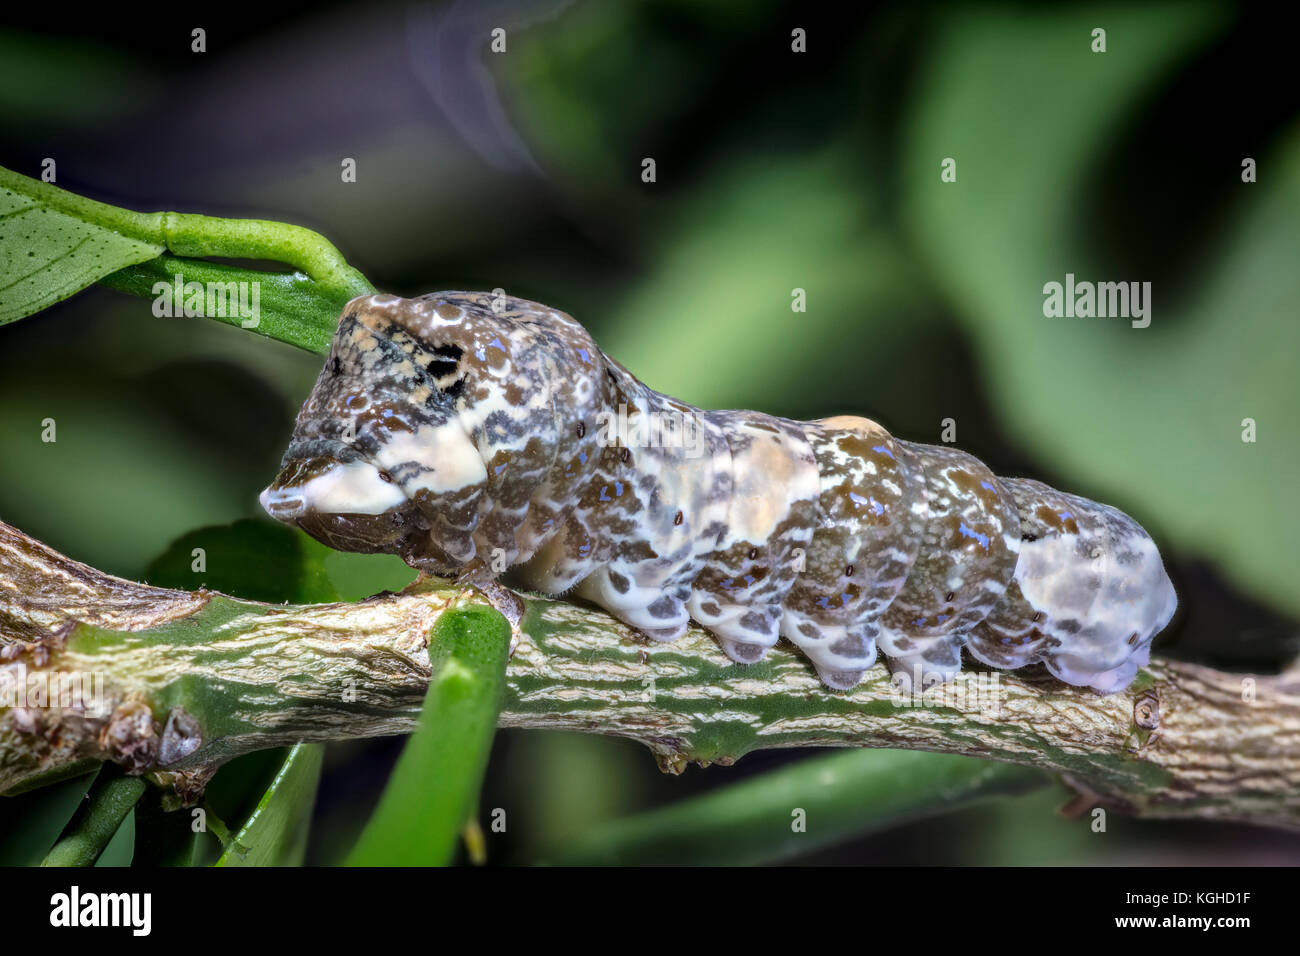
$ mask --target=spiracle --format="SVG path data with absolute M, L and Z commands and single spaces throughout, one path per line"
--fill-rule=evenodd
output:
M 854 687 L 881 654 L 904 683 L 948 681 L 961 670 L 963 649 L 981 663 L 1004 670 L 1040 663 L 1062 681 L 1108 693 L 1127 687 L 1176 608 L 1176 597 L 1153 541 L 1137 523 L 1116 509 L 1024 479 L 999 478 L 977 459 L 954 448 L 905 442 L 868 419 L 844 416 L 803 423 L 752 411 L 702 411 L 649 388 L 601 350 L 571 316 L 538 303 L 487 293 L 441 292 L 410 299 L 381 294 L 356 298 L 345 307 L 328 359 L 299 415 L 279 475 L 260 497 L 267 512 L 339 550 L 396 553 L 414 568 L 446 575 L 491 569 L 545 594 L 577 593 L 656 640 L 673 641 L 693 620 L 713 633 L 732 660 L 751 664 L 784 636 L 807 656 L 826 685 L 840 690 Z

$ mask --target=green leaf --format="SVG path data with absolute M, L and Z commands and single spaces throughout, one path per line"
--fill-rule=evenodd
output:
M 300 531 L 271 521 L 246 519 L 229 524 L 196 529 L 178 539 L 147 569 L 146 580 L 158 586 L 190 590 L 203 586 L 235 596 L 272 603 L 320 603 L 363 600 L 383 591 L 399 591 L 413 581 L 417 572 L 395 555 L 356 554 L 334 551 Z M 195 571 L 196 549 L 202 549 L 206 571 Z
M 816 757 L 660 809 L 592 828 L 586 835 L 544 854 L 541 862 L 568 865 L 750 865 L 779 861 L 871 832 L 1044 786 L 1048 779 L 1038 770 L 965 757 L 911 751 L 861 750 Z
M 206 866 L 214 865 L 225 851 L 235 846 L 233 838 L 255 811 L 263 796 L 283 768 L 292 748 L 283 747 L 243 754 L 221 767 L 206 789 L 200 807 L 209 839 L 200 842 L 195 865 Z
M 0 866 L 35 866 L 43 860 L 85 798 L 98 773 L 99 769 L 10 797 L 0 797 Z
M 72 295 L 118 269 L 154 258 L 163 251 L 163 244 L 128 235 L 87 218 L 59 208 L 44 199 L 41 191 L 28 187 L 43 185 L 0 169 L 0 220 L 5 225 L 0 231 L 0 325 L 40 311 Z
M 333 586 L 344 601 L 359 601 L 384 591 L 395 592 L 402 590 L 416 578 L 417 572 L 396 555 L 382 554 L 364 554 L 335 551 L 322 545 L 316 545 L 324 550 L 323 561 L 325 569 Z
M 258 323 L 247 331 L 290 344 L 321 355 L 327 354 L 343 306 L 350 296 L 324 287 L 301 272 L 283 273 L 258 271 L 190 258 L 162 255 L 152 260 L 125 268 L 103 278 L 100 284 L 118 291 L 154 300 L 166 286 L 173 304 L 176 283 L 200 282 L 205 284 L 256 283 L 258 291 Z M 244 327 L 245 318 L 232 309 L 229 315 L 208 317 L 229 325 Z
M 211 526 L 188 533 L 173 543 L 147 570 L 146 579 L 154 585 L 189 590 L 204 586 L 234 596 L 271 603 L 325 603 L 341 600 L 323 563 L 330 550 L 301 532 L 273 522 L 247 519 L 222 526 Z M 201 557 L 203 570 L 194 570 Z
M 253 811 L 234 836 L 233 841 L 215 864 L 220 867 L 239 866 L 300 866 L 305 853 L 315 798 L 323 763 L 324 745 L 299 743 L 289 751 L 278 772 Z
M 470 606 L 443 613 L 429 641 L 433 673 L 416 733 L 409 738 L 377 808 L 347 862 L 363 866 L 417 866 L 444 865 L 452 861 L 459 834 L 470 821 L 483 776 L 500 708 L 511 627 L 498 612 L 481 606 Z
M 153 260 L 166 251 L 179 256 L 117 274 L 109 283 L 125 291 L 156 299 L 155 282 L 172 288 L 177 273 L 189 272 L 190 279 L 215 282 L 243 281 L 266 285 L 270 295 L 266 329 L 255 326 L 264 334 L 316 352 L 323 350 L 342 303 L 374 289 L 325 238 L 303 227 L 260 220 L 237 220 L 171 212 L 139 213 L 88 199 L 0 167 L 0 218 L 6 225 L 0 236 L 0 325 L 33 314 L 111 274 Z M 196 261 L 203 255 L 290 263 L 305 274 L 266 273 Z

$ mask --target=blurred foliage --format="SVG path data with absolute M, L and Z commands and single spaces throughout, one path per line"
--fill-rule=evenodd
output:
M 163 792 L 150 790 L 136 805 L 133 817 L 135 834 L 134 849 L 131 865 L 141 868 L 184 866 L 194 866 L 209 836 L 196 828 L 192 811 L 181 811 L 163 806 Z
M 90 787 L 98 775 L 99 769 L 13 797 L 3 798 L 3 811 L 0 815 L 0 866 L 38 866 L 56 841 L 66 825 L 82 804 Z
M 299 531 L 268 521 L 243 520 L 228 526 L 199 529 L 180 538 L 147 570 L 146 577 L 153 584 L 187 590 L 209 586 L 206 568 L 210 562 L 220 586 L 213 584 L 210 589 L 244 598 L 269 602 L 318 603 L 337 601 L 339 597 L 324 566 L 325 547 Z M 200 560 L 204 571 L 194 570 Z
M 679 801 L 658 810 L 586 829 L 583 835 L 543 852 L 541 862 L 571 865 L 702 865 L 725 866 L 765 864 L 837 844 L 854 836 L 1005 797 L 1020 795 L 1044 787 L 1047 778 L 1032 768 L 994 763 L 969 757 L 900 750 L 849 750 L 805 759 L 739 784 L 721 787 L 704 796 Z
M 1300 527 L 1286 476 L 1300 466 L 1300 444 L 1283 434 L 1300 401 L 1293 357 L 1300 349 L 1300 268 L 1300 127 L 1276 144 L 1244 141 L 1219 151 L 1222 164 L 1200 188 L 1212 193 L 1231 189 L 1237 197 L 1198 269 L 1162 276 L 1153 283 L 1152 325 L 1137 331 L 1122 319 L 1044 319 L 1041 286 L 1070 272 L 1082 279 L 1148 278 L 1148 265 L 1094 246 L 1087 227 L 1095 211 L 1087 188 L 1092 171 L 1135 134 L 1134 117 L 1161 80 L 1174 83 L 1173 70 L 1223 28 L 1222 8 L 1188 4 L 1174 20 L 1162 6 L 1116 11 L 1105 18 L 1113 42 L 1103 58 L 1076 41 L 1096 19 L 1079 12 L 955 17 L 937 37 L 934 65 L 914 111 L 903 153 L 908 176 L 906 220 L 938 283 L 973 338 L 998 410 L 1026 444 L 1076 486 L 1106 501 L 1112 488 L 1164 541 L 1211 557 L 1238 585 L 1294 614 L 1300 607 L 1292 576 L 1300 561 Z M 937 183 L 935 156 L 959 157 L 955 189 Z M 1262 173 L 1257 184 L 1241 183 L 1241 159 L 1255 157 Z M 1130 149 L 1124 175 L 1144 175 L 1141 155 Z M 1242 442 L 1243 418 L 1258 423 L 1259 442 Z M 1160 225 L 1136 210 L 1129 213 L 1140 227 Z
M 221 867 L 240 866 L 289 866 L 301 864 L 305 855 L 315 794 L 319 783 L 324 749 L 322 745 L 300 743 L 289 750 L 271 782 L 216 864 Z
M 212 12 L 210 54 L 194 58 L 175 35 L 109 23 L 101 43 L 51 34 L 34 11 L 26 33 L 0 33 L 25 79 L 0 96 L 0 163 L 30 175 L 57 156 L 62 187 L 133 208 L 168 208 L 311 223 L 385 291 L 500 287 L 571 311 L 615 357 L 656 387 L 699 403 L 798 416 L 867 413 L 904 438 L 936 442 L 943 417 L 958 420 L 958 442 L 1004 474 L 1025 474 L 1121 506 L 1154 531 L 1181 593 L 1181 616 L 1155 649 L 1224 666 L 1272 669 L 1297 652 L 1297 513 L 1285 499 L 1298 452 L 1294 430 L 1300 169 L 1289 37 L 1266 7 L 1218 4 L 862 6 L 818 13 L 795 4 L 538 3 L 422 7 L 311 7 L 269 10 L 257 34 Z M 154 319 L 145 302 L 96 290 L 0 332 L 0 517 L 101 568 L 180 587 L 231 585 L 268 601 L 308 594 L 354 600 L 410 578 L 383 558 L 338 555 L 264 521 L 255 494 L 273 476 L 295 412 L 320 366 L 315 357 L 198 319 Z M 735 767 L 666 778 L 629 742 L 510 730 L 498 735 L 479 811 L 486 831 L 492 808 L 507 810 L 507 832 L 485 832 L 491 861 L 520 860 L 625 816 L 782 770 L 807 754 L 754 753 Z M 1300 844 L 1284 836 L 1113 819 L 1109 836 L 1049 813 L 1065 797 L 1053 789 L 806 853 L 800 862 L 1079 863 L 1171 859 L 1295 861 Z M 329 747 L 308 860 L 339 859 L 372 809 L 401 745 L 391 741 Z M 1069 272 L 1082 279 L 1153 280 L 1153 324 L 1043 318 L 1041 286 Z M 279 752 L 242 758 L 217 774 L 208 802 L 236 833 L 285 764 Z M 510 25 L 509 53 L 432 61 L 498 19 Z M 506 138 L 466 103 L 498 105 L 529 153 L 526 162 L 496 145 Z M 790 29 L 808 29 L 808 54 L 789 54 Z M 208 550 L 207 577 L 189 571 L 192 547 Z M 1240 182 L 1242 157 L 1259 160 L 1259 183 Z M 138 863 L 148 830 L 144 806 L 135 813 Z M 339 183 L 343 156 L 357 159 L 358 182 Z M 1092 27 L 1107 28 L 1108 52 L 1090 53 Z M 1240 442 L 1243 417 L 1258 421 L 1259 442 Z M 957 183 L 939 181 L 942 158 L 957 159 Z M 792 289 L 806 289 L 808 312 L 790 312 Z M 58 421 L 58 442 L 40 441 L 44 418 Z M 640 181 L 645 156 L 656 158 L 657 182 Z M 204 837 L 197 858 L 215 861 L 218 841 Z M 70 97 L 70 75 L 94 97 Z M 339 71 L 360 58 L 384 68 Z

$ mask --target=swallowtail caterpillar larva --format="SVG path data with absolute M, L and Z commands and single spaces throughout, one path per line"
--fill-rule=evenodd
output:
M 753 663 L 783 636 L 799 647 L 829 687 L 851 689 L 882 652 L 894 670 L 932 682 L 951 679 L 961 669 L 962 649 L 984 664 L 1006 669 L 1041 662 L 1060 680 L 1108 693 L 1127 687 L 1176 607 L 1176 597 L 1151 538 L 1132 519 L 1111 507 L 1055 490 L 1034 480 L 999 478 L 966 452 L 899 440 L 870 420 L 848 416 L 801 423 L 751 411 L 704 411 L 654 391 L 600 351 L 586 331 L 569 315 L 537 303 L 479 293 L 443 292 L 410 299 L 374 294 L 348 302 L 322 372 L 299 414 L 280 474 L 260 497 L 267 512 L 339 550 L 396 553 L 417 569 L 444 575 L 487 575 L 510 567 L 523 585 L 553 596 L 572 590 L 658 641 L 672 641 L 694 620 L 712 632 L 733 660 Z

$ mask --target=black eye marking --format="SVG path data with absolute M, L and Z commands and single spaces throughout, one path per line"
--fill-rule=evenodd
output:
M 455 373 L 459 366 L 457 362 L 448 360 L 436 360 L 431 362 L 428 368 L 429 374 L 435 379 L 443 378 Z
M 336 375 L 341 373 L 342 367 L 341 360 L 338 356 L 334 356 L 331 361 L 331 372 Z
M 683 512 L 679 511 L 675 515 L 674 521 L 674 525 L 681 525 L 683 521 L 684 517 Z
M 577 424 L 576 431 L 577 437 L 580 438 L 584 437 L 585 433 L 585 423 L 580 422 Z
M 758 555 L 758 548 L 752 548 L 748 554 L 748 559 L 752 561 L 757 559 Z
M 391 474 L 381 469 L 378 473 L 378 477 L 383 481 L 387 483 L 393 483 L 394 480 Z
M 845 572 L 845 576 L 850 578 L 854 576 L 855 569 L 854 565 L 851 564 L 846 567 Z
M 625 447 L 621 453 L 621 460 L 625 463 L 629 461 L 631 456 L 630 449 Z
M 955 596 L 955 592 L 950 591 L 945 595 L 944 602 L 948 603 L 952 602 Z

